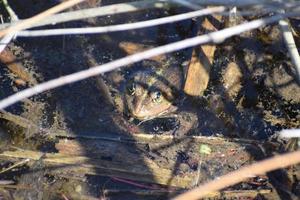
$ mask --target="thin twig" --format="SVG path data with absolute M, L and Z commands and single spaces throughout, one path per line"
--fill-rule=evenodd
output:
M 277 6 L 270 4 L 270 2 L 261 2 L 260 4 L 256 4 L 255 1 L 250 1 L 240 1 L 238 2 L 240 7 L 247 6 L 251 6 L 251 9 L 243 9 L 243 11 L 239 10 L 238 14 L 241 16 L 255 16 L 260 15 L 258 16 L 263 16 L 269 13 L 272 13 L 278 11 L 278 10 Z M 170 0 L 170 1 L 188 8 L 195 10 L 203 8 L 203 6 L 208 6 L 206 5 L 213 6 L 210 4 L 215 4 L 230 7 L 237 7 L 237 5 L 234 5 L 235 2 L 231 1 L 220 3 L 222 1 L 212 1 L 214 0 L 206 1 L 201 1 L 193 2 L 186 0 Z M 295 12 L 300 10 L 296 7 L 300 5 L 300 4 L 297 4 L 292 6 L 289 4 L 282 4 L 283 7 L 287 7 L 296 9 L 290 12 Z M 229 16 L 233 13 L 224 12 L 221 12 L 220 15 L 225 16 Z
M 11 18 L 12 23 L 13 22 L 16 22 L 20 19 L 18 17 L 8 3 L 7 0 L 2 0 L 4 5 L 5 5 L 5 7 Z M 15 34 L 10 34 L 1 39 L 0 44 L 0 53 L 2 52 L 11 41 L 12 39 L 13 41 L 14 35 Z
M 101 27 L 78 28 L 53 29 L 42 30 L 28 31 L 22 31 L 17 34 L 17 36 L 29 37 L 44 36 L 62 35 L 73 34 L 88 34 L 103 33 L 119 31 L 124 31 L 143 28 L 170 23 L 171 23 L 188 19 L 201 16 L 206 15 L 217 13 L 225 11 L 226 7 L 211 7 L 213 8 L 209 8 L 201 10 L 185 13 L 172 16 L 165 17 L 151 20 L 144 21 L 133 23 L 116 25 Z
M 143 1 L 130 2 L 117 4 L 116 4 L 94 8 L 84 9 L 76 11 L 72 11 L 53 15 L 36 23 L 31 25 L 30 28 L 47 25 L 54 24 L 71 21 L 84 19 L 93 17 L 118 14 L 122 13 L 138 11 L 151 8 L 163 8 L 167 6 L 175 6 L 179 3 L 174 3 L 173 0 L 166 1 L 160 0 L 147 0 Z M 298 7 L 300 3 L 292 2 L 283 2 L 280 4 L 274 2 L 264 1 L 259 4 L 255 3 L 258 1 L 248 0 L 250 1 L 239 1 L 237 5 L 241 7 L 246 6 L 251 6 L 259 8 L 264 8 L 263 13 L 267 13 L 278 10 L 278 7 L 285 9 L 290 12 L 294 12 L 299 11 Z M 215 4 L 213 0 L 205 1 L 198 1 L 192 4 L 198 3 L 204 6 Z M 239 14 L 248 16 L 249 15 L 254 15 L 259 11 L 253 11 L 249 12 L 245 11 Z M 0 25 L 0 29 L 2 29 L 15 24 L 16 23 L 7 23 Z M 223 1 L 225 6 L 235 6 L 232 1 Z M 192 8 L 196 10 L 196 7 Z
M 281 9 L 283 5 L 287 5 L 295 3 L 296 2 L 289 0 L 291 1 L 286 0 L 285 2 L 274 1 L 266 0 L 232 0 L 228 1 L 220 0 L 205 0 L 201 1 L 197 0 L 186 0 L 190 3 L 203 6 L 212 5 L 232 6 L 236 6 L 239 7 L 244 6 L 263 5 L 273 6 L 279 8 L 277 7 L 281 7 Z
M 215 180 L 209 182 L 178 196 L 173 200 L 184 200 L 188 199 L 191 200 L 196 200 L 204 197 L 208 194 L 222 189 L 238 183 L 249 178 L 249 176 L 253 177 L 254 176 L 264 174 L 267 172 L 282 168 L 288 167 L 288 166 L 296 164 L 300 162 L 300 150 L 295 152 L 289 153 L 282 155 L 278 156 L 258 162 L 249 166 L 244 167 L 236 171 L 230 173 L 226 175 L 222 176 Z
M 122 3 L 105 6 L 94 8 L 84 9 L 75 11 L 71 11 L 57 14 L 44 19 L 30 26 L 30 28 L 47 25 L 54 24 L 71 21 L 85 19 L 93 17 L 97 17 L 117 14 L 130 12 L 139 11 L 146 9 L 155 8 L 162 8 L 170 4 L 166 2 L 161 2 L 158 0 L 144 0 L 146 1 L 141 1 Z M 0 29 L 8 26 L 11 24 L 2 24 L 4 25 L 0 25 Z
M 186 7 L 194 10 L 197 9 L 202 9 L 202 7 L 194 3 L 184 0 L 170 0 L 176 3 Z
M 300 58 L 299 53 L 296 46 L 293 36 L 293 35 L 289 27 L 288 21 L 287 19 L 283 19 L 279 21 L 279 25 L 281 28 L 283 36 L 285 43 L 290 55 L 292 61 L 296 68 L 297 73 L 297 77 L 299 81 L 300 79 Z
M 54 14 L 73 6 L 85 0 L 70 0 L 65 2 L 64 2 L 45 11 L 32 17 L 22 21 L 10 27 L 0 31 L 0 37 L 2 37 L 6 35 L 7 34 L 13 34 L 20 30 L 28 28 L 35 23 Z
M 2 52 L 11 41 L 11 39 L 12 41 L 15 35 L 13 34 L 9 34 L 5 36 L 0 40 L 0 53 Z
M 69 200 L 65 194 L 61 194 L 61 196 L 62 196 L 64 200 Z
M 287 130 L 283 130 L 279 133 L 279 137 L 284 138 L 300 138 L 300 129 L 289 129 Z
M 218 31 L 184 40 L 166 45 L 155 48 L 139 53 L 135 54 L 113 61 L 106 64 L 93 67 L 82 71 L 58 78 L 42 83 L 31 88 L 26 89 L 10 96 L 0 101 L 0 109 L 3 109 L 23 99 L 27 98 L 45 91 L 51 89 L 91 77 L 131 64 L 137 62 L 162 54 L 173 52 L 179 50 L 198 45 L 203 44 L 210 42 L 219 43 L 230 37 L 241 33 L 247 31 L 278 21 L 287 15 L 283 15 L 279 14 L 274 16 L 266 18 L 256 20 L 246 23 Z
M 200 6 L 222 6 L 233 7 L 244 8 L 247 10 L 249 10 L 249 8 L 253 8 L 265 10 L 267 13 L 270 12 L 274 12 L 278 11 L 278 8 L 283 9 L 288 13 L 295 12 L 299 12 L 299 8 L 300 2 L 295 1 L 291 0 L 280 1 L 258 0 L 232 0 L 228 1 L 220 0 L 206 0 L 202 1 L 196 0 L 185 0 L 187 2 L 185 6 L 191 8 L 190 4 L 195 6 L 193 7 Z M 172 1 L 177 1 L 177 3 L 181 3 L 181 5 L 185 5 L 184 0 L 171 0 Z M 254 11 L 249 11 L 251 12 L 253 17 L 258 12 Z M 247 11 L 245 15 L 249 15 Z M 259 13 L 260 17 L 263 13 Z M 239 14 L 241 14 L 240 11 Z
M 10 170 L 22 165 L 30 161 L 30 159 L 27 159 L 23 160 L 19 162 L 18 162 L 11 166 L 1 171 L 0 174 L 4 173 Z
M 167 6 L 175 6 L 179 4 L 177 3 L 174 4 L 173 0 L 164 1 L 162 0 L 147 0 L 141 1 L 131 2 L 116 4 L 94 8 L 84 9 L 76 11 L 72 11 L 53 15 L 31 25 L 30 28 L 47 25 L 54 24 L 71 21 L 84 19 L 93 17 L 117 14 L 129 12 L 140 11 L 145 9 L 154 8 L 163 8 Z M 294 2 L 282 2 L 280 3 L 272 1 L 259 1 L 255 0 L 241 1 L 222 1 L 224 4 L 220 4 L 221 1 L 209 0 L 204 1 L 199 1 L 195 2 L 191 1 L 190 4 L 196 5 L 197 4 L 201 4 L 202 6 L 213 5 L 240 6 L 238 7 L 250 6 L 267 9 L 267 12 L 276 11 L 279 7 L 289 12 L 295 12 L 300 10 L 296 7 L 300 5 L 300 3 Z M 0 29 L 2 29 L 15 24 L 16 23 L 8 23 L 0 25 Z M 250 12 L 246 12 L 242 15 L 256 14 L 255 10 Z M 196 9 L 195 7 L 192 9 Z
M 15 189 L 23 189 L 32 190 L 33 188 L 31 186 L 27 185 L 23 185 L 17 184 L 19 185 L 0 185 L 0 188 Z
M 11 180 L 0 180 L 0 185 L 5 185 L 14 184 L 15 182 Z
M 13 10 L 8 3 L 7 0 L 2 0 L 3 3 L 7 11 L 10 16 L 12 23 L 14 21 L 18 21 L 19 19 L 15 12 Z

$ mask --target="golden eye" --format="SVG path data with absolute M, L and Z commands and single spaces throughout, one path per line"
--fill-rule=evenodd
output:
M 134 83 L 133 83 L 129 84 L 129 86 L 127 88 L 127 90 L 130 95 L 134 95 L 136 91 L 136 84 Z
M 160 91 L 155 91 L 157 92 L 153 92 L 151 95 L 152 101 L 158 103 L 160 103 L 162 100 L 162 95 Z

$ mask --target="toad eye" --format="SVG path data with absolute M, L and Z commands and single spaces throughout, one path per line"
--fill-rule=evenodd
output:
M 162 95 L 160 91 L 156 91 L 156 92 L 151 93 L 151 97 L 153 102 L 160 103 L 162 100 Z
M 127 88 L 127 90 L 130 95 L 134 95 L 136 91 L 136 84 L 134 83 L 133 83 L 129 84 L 129 86 Z

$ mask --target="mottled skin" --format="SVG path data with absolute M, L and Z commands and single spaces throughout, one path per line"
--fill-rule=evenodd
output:
M 176 98 L 176 95 L 178 95 L 182 88 L 183 82 L 183 75 L 180 66 L 172 66 L 170 60 L 165 55 L 162 55 L 151 58 L 150 60 L 156 62 L 160 67 L 155 67 L 153 66 L 143 70 L 137 72 L 132 75 L 131 79 L 127 81 L 126 86 L 125 98 L 125 103 L 129 112 L 133 117 L 137 119 L 142 120 L 152 119 L 169 113 L 175 110 L 174 102 Z M 129 42 L 122 42 L 118 45 L 122 50 L 128 54 L 131 54 L 143 51 L 152 47 L 146 45 Z
M 142 122 L 156 118 L 167 117 L 176 117 L 177 124 L 169 134 L 180 135 L 186 135 L 193 127 L 197 121 L 197 116 L 191 112 L 177 111 L 177 107 L 183 100 L 183 98 L 179 98 L 181 95 L 184 82 L 184 75 L 183 70 L 177 61 L 165 55 L 161 55 L 142 62 L 148 63 L 149 60 L 151 64 L 146 64 L 141 67 L 140 70 L 132 74 L 130 78 L 126 80 L 126 92 L 123 93 L 122 101 L 127 109 L 128 113 L 134 118 L 139 120 Z M 119 47 L 128 54 L 131 54 L 143 51 L 151 47 L 149 46 L 127 42 L 120 42 Z M 124 111 L 124 106 L 122 110 Z
M 140 71 L 132 75 L 134 76 L 127 82 L 126 89 L 125 99 L 127 107 L 132 116 L 137 119 L 142 120 L 152 119 L 159 116 L 163 115 L 175 110 L 176 108 L 173 104 L 175 100 L 175 96 L 179 93 L 182 83 L 182 77 L 180 73 L 179 67 L 168 67 L 164 68 L 152 68 L 147 70 Z

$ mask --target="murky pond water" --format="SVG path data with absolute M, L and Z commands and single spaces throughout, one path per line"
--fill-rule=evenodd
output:
M 36 96 L 8 108 L 8 111 L 30 121 L 31 126 L 21 128 L 17 125 L 8 120 L 0 120 L 4 130 L 0 137 L 7 141 L 9 131 L 12 142 L 10 146 L 1 144 L 5 150 L 11 147 L 53 152 L 57 151 L 58 138 L 90 137 L 117 138 L 124 136 L 134 139 L 134 134 L 140 133 L 173 136 L 216 136 L 228 138 L 236 138 L 253 139 L 261 141 L 267 139 L 283 128 L 295 128 L 300 126 L 300 86 L 294 79 L 295 73 L 280 38 L 276 36 L 278 26 L 270 26 L 232 38 L 217 46 L 215 56 L 210 75 L 209 86 L 202 97 L 194 98 L 184 94 L 182 88 L 176 88 L 174 97 L 167 98 L 171 82 L 162 81 L 174 75 L 174 70 L 167 73 L 157 71 L 173 67 L 179 69 L 184 81 L 193 49 L 174 52 L 155 59 L 139 62 L 109 73 L 55 89 Z M 181 22 L 143 29 L 105 34 L 70 36 L 60 36 L 40 38 L 19 38 L 8 47 L 37 82 L 42 82 L 118 59 L 130 54 L 130 49 L 122 47 L 122 41 L 134 44 L 135 52 L 195 36 L 200 25 L 194 20 L 186 20 Z M 141 168 L 151 171 L 143 161 L 144 154 L 163 165 L 179 164 L 173 173 L 177 175 L 181 173 L 196 173 L 199 163 L 199 151 L 197 146 L 175 145 L 164 151 L 157 150 L 153 147 L 134 144 L 128 149 L 139 155 Z M 139 21 L 186 12 L 184 8 L 173 8 L 171 9 L 151 9 L 139 12 L 102 17 L 97 19 L 66 23 L 57 27 L 101 26 Z M 128 93 L 136 95 L 139 91 L 138 87 L 129 87 L 128 83 L 135 78 L 138 71 L 143 76 L 139 77 L 140 85 L 149 90 L 148 95 L 152 102 L 162 105 L 161 95 L 177 109 L 167 110 L 162 114 L 150 109 L 149 118 L 139 118 L 133 115 L 126 99 Z M 84 179 L 96 188 L 78 188 L 80 184 L 66 174 L 66 177 L 56 181 L 57 185 L 52 188 L 65 192 L 74 189 L 80 194 L 86 192 L 99 195 L 100 190 L 95 191 L 97 187 L 105 187 L 106 183 L 111 181 L 104 178 L 97 182 L 95 177 Z M 1 71 L 1 88 L 0 97 L 3 98 L 26 87 L 16 83 L 18 78 L 2 64 Z M 28 1 L 28 7 L 19 6 L 25 2 L 15 0 L 13 5 L 19 16 L 28 17 L 50 6 Z M 43 163 L 34 163 L 31 169 L 40 169 L 42 174 L 34 176 L 24 175 L 18 180 L 24 184 L 43 176 L 43 181 L 50 185 L 53 176 L 44 177 Z M 200 166 L 204 169 L 211 168 L 207 173 L 207 178 L 213 178 L 222 174 L 224 169 L 230 169 L 236 166 L 225 166 L 221 169 L 212 167 L 222 162 L 212 160 Z M 157 72 L 160 76 L 161 85 L 147 84 L 155 79 L 140 79 L 144 76 L 149 77 Z M 109 161 L 115 158 L 109 153 L 102 156 L 103 160 Z M 91 153 L 88 147 L 82 150 L 87 156 Z M 114 187 L 124 188 L 124 184 L 110 184 Z M 113 1 L 102 1 L 101 5 L 110 4 Z M 267 32 L 271 33 L 268 40 L 264 39 Z M 237 84 L 228 91 L 232 82 Z M 154 73 L 144 73 L 151 68 Z M 48 199 L 56 197 L 46 194 Z M 19 192 L 16 196 L 21 196 L 25 193 Z M 139 100 L 131 100 L 134 104 Z

